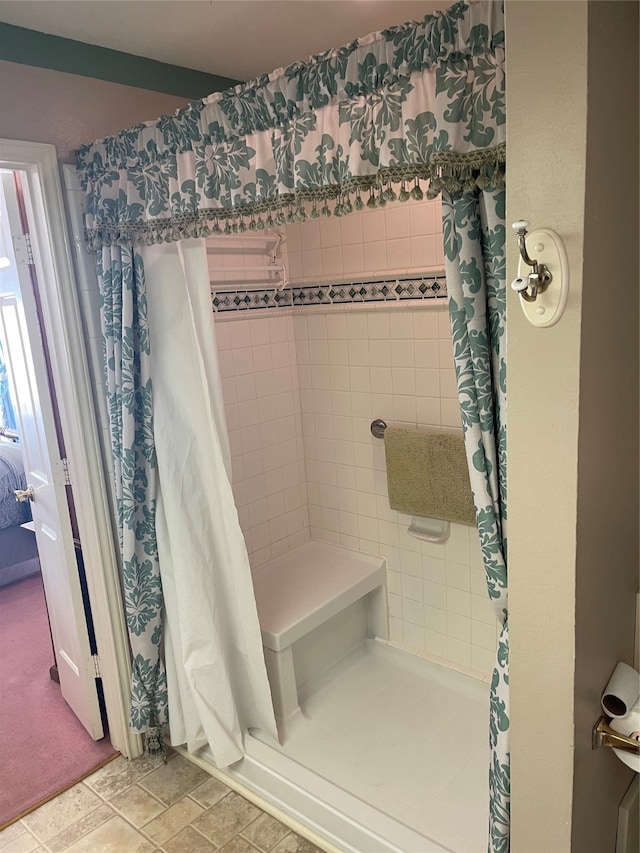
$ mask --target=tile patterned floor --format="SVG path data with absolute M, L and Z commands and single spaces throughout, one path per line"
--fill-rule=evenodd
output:
M 166 766 L 156 759 L 143 758 L 131 762 L 119 757 L 93 774 L 0 833 L 0 853 L 148 853 L 294 853 L 322 853 L 318 848 L 179 755 L 173 754 Z

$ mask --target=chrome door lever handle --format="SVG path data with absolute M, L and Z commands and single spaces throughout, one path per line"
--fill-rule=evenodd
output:
M 16 490 L 14 491 L 16 502 L 34 501 L 35 497 L 35 493 L 34 489 L 32 485 L 28 485 L 26 490 Z

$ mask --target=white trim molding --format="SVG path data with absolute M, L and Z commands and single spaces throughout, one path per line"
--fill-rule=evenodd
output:
M 33 205 L 32 231 L 42 264 L 41 296 L 43 317 L 73 492 L 99 658 L 111 742 L 125 757 L 134 758 L 142 753 L 142 740 L 129 730 L 130 655 L 120 587 L 117 550 L 106 478 L 100 448 L 97 420 L 93 401 L 81 321 L 57 158 L 54 145 L 0 139 L 0 168 L 23 172 Z

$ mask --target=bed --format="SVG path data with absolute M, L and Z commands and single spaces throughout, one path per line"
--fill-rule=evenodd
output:
M 29 502 L 17 502 L 14 493 L 15 489 L 26 489 L 26 484 L 20 444 L 0 438 L 0 587 L 32 574 L 39 572 L 40 568 L 35 537 L 33 532 L 20 526 L 31 521 L 31 512 Z

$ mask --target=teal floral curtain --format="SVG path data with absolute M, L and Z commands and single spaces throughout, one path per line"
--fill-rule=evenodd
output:
M 427 183 L 427 194 L 432 197 L 442 190 L 489 185 L 501 178 L 504 159 L 504 28 L 501 2 L 458 3 L 447 11 L 383 31 L 199 101 L 192 102 L 175 114 L 136 126 L 82 148 L 78 151 L 78 168 L 86 194 L 86 227 L 89 244 L 94 248 L 119 242 L 148 244 L 216 233 L 242 232 L 323 215 L 343 215 L 367 205 L 375 208 L 395 199 L 422 198 L 421 180 Z
M 97 258 L 106 383 L 110 422 L 125 609 L 132 654 L 130 725 L 133 731 L 145 734 L 149 753 L 164 751 L 159 729 L 167 723 L 167 694 L 164 664 L 160 654 L 162 638 L 162 592 L 158 561 L 155 522 L 155 505 L 156 463 L 152 411 L 152 390 L 149 369 L 150 344 L 148 330 L 144 270 L 140 256 L 131 246 L 103 247 Z
M 510 782 L 508 694 L 507 548 L 506 533 L 506 391 L 505 312 L 506 308 L 505 211 L 505 194 L 503 189 L 477 190 L 443 193 L 443 226 L 449 306 L 460 409 L 472 489 L 489 595 L 502 626 L 490 696 L 490 737 L 491 761 L 489 773 L 490 791 L 489 848 L 490 853 L 509 853 Z

